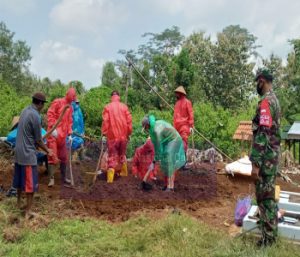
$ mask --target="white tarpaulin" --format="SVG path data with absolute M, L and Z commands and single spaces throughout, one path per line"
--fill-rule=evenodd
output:
M 251 161 L 250 161 L 248 156 L 246 156 L 236 161 L 226 165 L 225 168 L 226 172 L 232 174 L 233 176 L 236 172 L 237 173 L 244 175 L 251 176 L 252 169 L 252 165 Z

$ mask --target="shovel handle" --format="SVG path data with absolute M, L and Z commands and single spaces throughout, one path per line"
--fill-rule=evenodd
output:
M 70 171 L 71 185 L 74 186 L 74 180 L 72 166 L 72 140 L 70 140 L 69 155 L 69 165 Z
M 103 154 L 103 147 L 102 132 L 101 135 L 101 148 L 99 157 L 96 168 L 94 177 L 93 178 L 93 185 L 95 184 L 97 177 L 98 173 L 97 172 L 99 168 Z
M 143 182 L 146 182 L 149 176 L 151 171 L 153 170 L 149 169 L 148 170 L 145 175 L 143 179 Z

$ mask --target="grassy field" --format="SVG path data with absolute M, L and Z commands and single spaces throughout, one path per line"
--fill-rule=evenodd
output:
M 227 234 L 216 230 L 186 215 L 170 214 L 158 220 L 142 216 L 117 224 L 112 224 L 102 220 L 88 219 L 50 220 L 42 226 L 35 227 L 33 220 L 30 226 L 23 220 L 15 222 L 19 214 L 13 207 L 13 200 L 0 201 L 0 227 L 2 234 L 0 241 L 0 256 L 98 256 L 162 256 L 166 257 L 185 256 L 250 256 L 300 256 L 300 247 L 281 241 L 274 247 L 258 250 L 255 246 L 255 239 L 249 236 L 237 239 L 230 238 Z

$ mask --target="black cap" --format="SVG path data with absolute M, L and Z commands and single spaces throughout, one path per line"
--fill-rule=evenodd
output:
M 32 97 L 32 98 L 43 102 L 47 102 L 46 99 L 46 98 L 45 94 L 41 93 L 42 92 L 39 92 L 35 93 Z
M 111 96 L 116 95 L 120 96 L 119 95 L 119 92 L 116 90 L 114 90 L 111 94 Z

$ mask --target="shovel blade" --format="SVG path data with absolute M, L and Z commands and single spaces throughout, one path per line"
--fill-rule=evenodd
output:
M 152 185 L 148 183 L 143 181 L 141 184 L 141 188 L 145 191 L 149 191 L 153 189 L 153 186 Z

